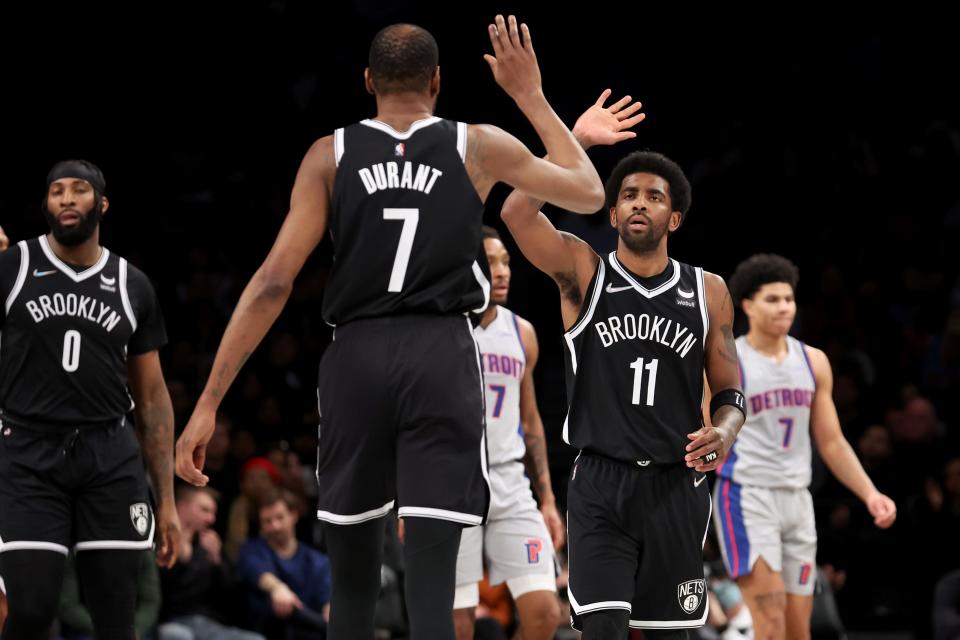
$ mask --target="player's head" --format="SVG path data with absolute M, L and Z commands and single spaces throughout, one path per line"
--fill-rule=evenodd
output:
M 275 489 L 268 493 L 259 504 L 258 513 L 261 533 L 273 547 L 282 547 L 288 544 L 295 536 L 295 528 L 302 509 L 296 497 L 286 489 Z
M 66 160 L 57 163 L 48 173 L 46 183 L 46 195 L 43 202 L 42 211 L 54 237 L 61 244 L 67 246 L 76 246 L 86 241 L 93 235 L 109 205 L 105 193 L 105 180 L 102 172 L 96 165 L 84 160 Z
M 508 296 L 511 276 L 510 263 L 510 256 L 496 229 L 488 226 L 482 227 L 484 249 L 488 260 L 491 276 L 491 289 L 490 300 L 491 304 L 505 304 Z
M 429 94 L 434 99 L 439 91 L 439 55 L 437 43 L 429 32 L 417 25 L 401 23 L 388 26 L 378 32 L 371 43 L 367 68 L 365 72 L 366 85 L 369 92 L 378 96 L 383 96 L 400 93 L 412 93 Z
M 781 256 L 773 254 L 756 254 L 740 263 L 729 280 L 728 285 L 735 304 L 740 306 L 748 318 L 751 331 L 758 331 L 771 335 L 787 335 L 796 315 L 795 291 L 799 277 L 798 269 L 792 262 Z
M 646 253 L 656 250 L 669 234 L 677 230 L 684 220 L 691 203 L 691 186 L 682 169 L 674 162 L 661 154 L 648 151 L 638 151 L 628 155 L 616 165 L 605 185 L 605 206 L 609 212 L 611 226 L 616 228 L 625 245 L 634 253 Z

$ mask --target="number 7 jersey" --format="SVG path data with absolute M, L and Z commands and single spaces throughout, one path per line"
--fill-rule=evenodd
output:
M 354 319 L 413 313 L 446 314 L 480 311 L 486 307 L 489 293 L 488 269 L 481 238 L 483 205 L 466 171 L 467 124 L 430 117 L 413 123 L 407 131 L 402 133 L 379 121 L 369 119 L 334 132 L 334 148 L 337 167 L 332 197 L 329 225 L 335 257 L 323 304 L 323 317 L 329 324 L 343 324 Z
M 5 304 L 0 325 L 0 406 L 4 417 L 32 424 L 71 427 L 116 420 L 134 408 L 127 386 L 127 357 L 158 349 L 167 339 L 153 287 L 143 273 L 104 247 L 96 264 L 78 271 L 59 259 L 44 236 L 21 242 L 0 255 L 0 298 Z
M 612 252 L 605 258 L 601 258 L 583 302 L 579 319 L 565 334 L 565 341 L 569 410 L 563 429 L 563 439 L 576 448 L 642 464 L 666 464 L 682 462 L 689 434 L 702 426 L 701 402 L 703 397 L 704 347 L 709 322 L 702 269 L 671 260 L 662 276 L 644 280 L 628 271 Z

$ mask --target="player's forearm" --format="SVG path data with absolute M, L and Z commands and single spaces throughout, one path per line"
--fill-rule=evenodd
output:
M 826 465 L 838 480 L 861 500 L 865 501 L 870 494 L 876 491 L 875 486 L 865 471 L 846 439 L 841 436 L 834 438 L 827 442 L 818 445 L 818 449 Z
M 711 422 L 714 427 L 720 430 L 723 434 L 722 438 L 728 450 L 736 438 L 745 421 L 745 416 L 740 410 L 733 406 L 729 405 L 722 405 L 711 415 Z
M 208 404 L 215 409 L 219 406 L 227 391 L 241 369 L 281 312 L 292 290 L 292 284 L 271 281 L 262 266 L 246 287 L 232 315 L 218 349 L 210 376 L 198 404 Z
M 536 131 L 547 151 L 547 160 L 568 170 L 568 178 L 556 185 L 558 193 L 566 202 L 567 208 L 577 213 L 594 213 L 603 206 L 604 192 L 599 175 L 580 144 L 542 95 L 517 103 Z
M 541 421 L 537 418 L 524 423 L 524 438 L 526 449 L 524 457 L 524 464 L 534 490 L 540 500 L 541 504 L 556 502 L 552 486 L 547 453 L 544 429 Z
M 171 400 L 165 385 L 158 385 L 150 392 L 149 397 L 138 403 L 136 413 L 138 430 L 140 434 L 140 440 L 146 460 L 147 466 L 156 495 L 158 503 L 163 504 L 173 499 L 174 423 L 174 414 Z

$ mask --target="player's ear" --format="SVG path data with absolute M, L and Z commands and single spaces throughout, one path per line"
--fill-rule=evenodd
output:
M 681 212 L 677 211 L 672 211 L 669 223 L 668 229 L 670 233 L 676 231 L 681 225 L 683 218 Z
M 375 90 L 369 67 L 364 69 L 364 81 L 365 87 L 368 93 L 375 96 Z
M 101 215 L 104 215 L 107 211 L 109 207 L 109 201 L 107 197 L 102 195 L 101 200 L 101 212 L 100 210 Z
M 616 206 L 612 206 L 609 210 L 609 219 L 611 227 L 617 228 L 616 217 Z
M 431 97 L 436 97 L 440 90 L 440 69 L 439 64 L 435 69 L 435 70 L 431 79 L 429 89 Z

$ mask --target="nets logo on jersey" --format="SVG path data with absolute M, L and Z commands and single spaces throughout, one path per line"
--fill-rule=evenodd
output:
M 130 515 L 133 526 L 140 536 L 146 535 L 149 521 L 149 510 L 147 504 L 142 502 L 130 505 Z
M 527 551 L 527 560 L 529 564 L 535 564 L 539 562 L 541 552 L 543 548 L 543 542 L 539 539 L 529 539 L 524 543 Z
M 693 614 L 699 607 L 704 597 L 705 591 L 705 583 L 704 579 L 697 579 L 685 582 L 678 585 L 678 600 L 681 607 L 687 614 Z
M 405 151 L 405 144 L 401 142 L 396 144 L 394 149 L 394 153 L 395 157 L 404 157 Z

